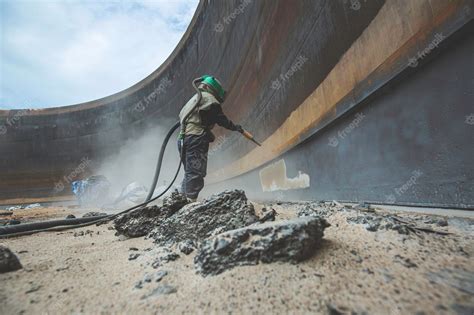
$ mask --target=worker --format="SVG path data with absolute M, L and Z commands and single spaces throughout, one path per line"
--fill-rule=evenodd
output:
M 214 77 L 206 75 L 201 78 L 198 88 L 201 92 L 201 101 L 197 106 L 195 102 L 199 99 L 198 92 L 187 102 L 180 112 L 179 117 L 182 128 L 178 142 L 178 148 L 180 152 L 185 171 L 184 178 L 180 188 L 190 201 L 196 201 L 198 196 L 204 185 L 204 178 L 207 172 L 207 164 L 209 144 L 215 140 L 215 136 L 211 131 L 216 124 L 232 131 L 244 132 L 243 128 L 229 120 L 223 112 L 221 105 L 225 97 L 225 91 L 219 81 Z

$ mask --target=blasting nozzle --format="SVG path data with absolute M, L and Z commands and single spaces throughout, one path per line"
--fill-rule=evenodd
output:
M 253 142 L 259 146 L 261 146 L 261 144 L 257 141 L 255 139 L 251 133 L 243 129 L 242 128 L 242 132 L 241 132 L 244 137 Z

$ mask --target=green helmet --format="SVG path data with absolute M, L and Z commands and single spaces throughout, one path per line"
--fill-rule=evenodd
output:
M 205 75 L 201 77 L 201 83 L 202 83 L 210 87 L 212 91 L 214 91 L 215 96 L 217 97 L 219 101 L 223 102 L 225 95 L 225 91 L 221 84 L 215 77 L 209 75 Z

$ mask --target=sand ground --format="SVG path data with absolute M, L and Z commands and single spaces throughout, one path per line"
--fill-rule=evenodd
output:
M 357 212 L 336 212 L 327 219 L 331 225 L 326 231 L 324 241 L 313 257 L 299 264 L 276 263 L 234 268 L 217 276 L 203 277 L 195 272 L 193 262 L 194 252 L 187 256 L 180 252 L 180 258 L 154 270 L 151 266 L 153 242 L 144 238 L 125 239 L 115 236 L 110 224 L 62 232 L 43 233 L 20 238 L 0 240 L 0 244 L 7 246 L 18 255 L 24 268 L 15 272 L 0 274 L 0 314 L 56 314 L 75 313 L 100 314 L 161 313 L 165 314 L 186 313 L 284 314 L 329 313 L 386 314 L 474 314 L 474 263 L 472 259 L 474 244 L 472 231 L 450 226 L 432 228 L 453 233 L 449 236 L 426 233 L 404 235 L 392 230 L 369 232 L 361 224 L 349 224 L 346 219 Z M 277 220 L 295 217 L 295 205 L 271 205 L 277 212 Z M 168 271 L 167 275 L 158 283 L 153 277 L 160 271 Z M 137 283 L 144 280 L 146 274 L 151 275 L 151 282 L 143 282 L 141 288 L 137 288 Z M 141 254 L 136 260 L 129 260 L 129 254 Z M 177 291 L 169 294 L 159 294 L 160 290 Z M 421 215 L 403 214 L 412 218 Z

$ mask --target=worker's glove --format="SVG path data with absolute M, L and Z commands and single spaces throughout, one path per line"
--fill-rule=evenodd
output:
M 242 126 L 238 125 L 236 125 L 236 131 L 238 131 L 240 133 L 244 133 L 244 128 L 243 130 Z

